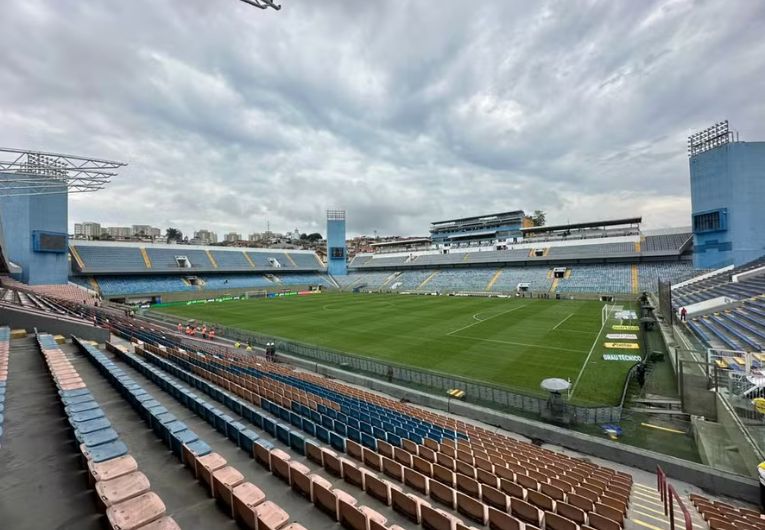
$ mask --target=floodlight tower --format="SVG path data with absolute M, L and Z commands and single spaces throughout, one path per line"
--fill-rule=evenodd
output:
M 345 222 L 346 214 L 345 210 L 327 210 L 327 259 L 328 273 L 332 275 L 347 275 L 346 250 L 346 231 Z
M 0 148 L 0 248 L 3 265 L 18 279 L 29 284 L 65 284 L 68 280 L 68 193 L 93 192 L 104 188 L 116 174 L 117 169 L 127 164 L 122 162 L 54 153 L 8 148 Z

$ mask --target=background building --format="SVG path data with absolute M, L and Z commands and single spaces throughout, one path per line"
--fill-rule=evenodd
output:
M 231 232 L 224 235 L 224 241 L 230 243 L 237 242 L 242 240 L 242 238 L 241 234 L 233 232 Z
M 217 243 L 218 238 L 216 233 L 205 229 L 202 229 L 194 232 L 194 238 L 189 243 L 196 244 L 206 245 L 208 244 Z
M 75 223 L 74 228 L 74 236 L 77 238 L 87 238 L 100 237 L 102 229 L 100 223 L 90 222 L 85 222 L 81 223 Z

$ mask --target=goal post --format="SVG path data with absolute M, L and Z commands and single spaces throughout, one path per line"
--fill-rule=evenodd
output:
M 256 290 L 254 291 L 249 291 L 245 292 L 245 297 L 246 299 L 255 298 L 263 298 L 267 297 L 267 290 Z

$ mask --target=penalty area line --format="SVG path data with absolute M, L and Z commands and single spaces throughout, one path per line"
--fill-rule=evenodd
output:
M 473 315 L 473 318 L 477 320 L 477 321 L 460 328 L 447 333 L 446 335 L 450 336 L 461 331 L 469 328 L 475 325 L 485 322 L 494 318 L 511 312 L 522 308 L 527 306 L 529 304 L 525 304 L 513 308 L 503 312 L 498 313 L 481 320 L 475 318 L 479 313 Z
M 561 325 L 574 315 L 574 313 L 571 313 L 551 329 L 555 330 Z

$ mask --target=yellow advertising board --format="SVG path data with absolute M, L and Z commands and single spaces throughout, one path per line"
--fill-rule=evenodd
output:
M 639 349 L 639 344 L 635 343 L 613 342 L 604 343 L 605 348 L 616 349 Z
M 612 329 L 618 331 L 639 331 L 639 326 L 631 325 L 614 325 L 613 324 Z

